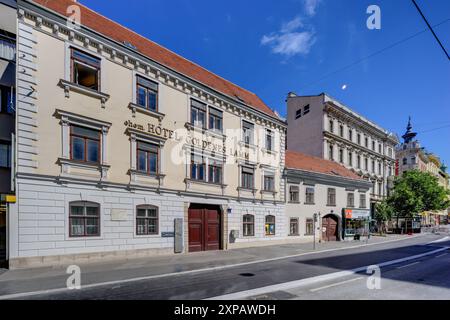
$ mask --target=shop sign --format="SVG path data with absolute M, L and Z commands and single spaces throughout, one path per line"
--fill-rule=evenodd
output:
M 349 209 L 345 209 L 345 218 L 348 219 L 359 219 L 370 218 L 370 211 L 368 210 Z
M 16 196 L 14 195 L 6 195 L 5 199 L 7 203 L 16 203 Z

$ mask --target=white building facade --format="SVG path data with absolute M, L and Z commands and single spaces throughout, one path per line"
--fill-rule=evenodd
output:
M 288 240 L 284 206 L 284 184 L 282 172 L 284 167 L 286 124 L 254 94 L 231 83 L 154 43 L 70 0 L 38 1 L 18 1 L 17 107 L 16 178 L 17 202 L 10 208 L 8 224 L 8 260 L 11 268 L 62 264 L 95 260 L 212 250 L 223 250 L 247 246 L 282 243 Z M 79 10 L 82 24 L 78 25 L 68 18 L 75 9 Z
M 391 133 L 365 118 L 326 94 L 321 94 L 317 96 L 298 96 L 291 92 L 287 98 L 288 144 L 288 149 L 304 153 L 339 163 L 351 170 L 372 184 L 370 195 L 371 210 L 374 211 L 374 204 L 388 195 L 388 182 L 395 174 L 395 148 L 399 140 Z

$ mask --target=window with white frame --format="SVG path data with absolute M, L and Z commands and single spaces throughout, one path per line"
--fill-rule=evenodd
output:
M 306 187 L 305 190 L 305 204 L 314 204 L 315 191 L 314 187 Z
M 360 208 L 365 208 L 367 207 L 366 200 L 366 194 L 362 194 L 364 193 L 360 194 Z
M 139 172 L 151 175 L 156 175 L 159 171 L 159 158 L 160 146 L 155 144 L 148 143 L 141 141 L 137 141 L 137 162 L 136 167 Z
M 205 104 L 193 99 L 191 99 L 191 123 L 193 126 L 201 128 L 206 129 L 206 113 L 207 109 L 206 108 L 206 104 Z
M 223 112 L 214 108 L 209 107 L 209 129 L 219 132 L 222 132 L 223 130 Z
M 289 188 L 289 202 L 294 203 L 299 203 L 299 186 L 295 185 L 291 185 Z
M 216 184 L 222 184 L 223 178 L 223 162 L 218 160 L 213 159 L 209 158 L 211 159 L 208 159 L 208 182 Z
M 265 218 L 265 232 L 266 236 L 271 236 L 275 235 L 275 216 L 271 215 L 267 215 Z
M 191 153 L 191 179 L 194 180 L 202 181 L 206 181 L 206 165 L 204 156 L 193 153 Z
M 245 214 L 243 217 L 243 236 L 246 237 L 254 236 L 256 234 L 254 233 L 255 227 L 255 220 L 254 215 L 250 214 Z
M 245 166 L 242 166 L 241 169 L 241 187 L 245 189 L 254 189 L 254 168 Z
M 272 130 L 266 129 L 265 141 L 266 149 L 270 151 L 274 151 L 274 134 Z
M 273 173 L 266 172 L 264 173 L 263 182 L 263 190 L 273 192 L 275 189 L 275 178 Z
M 143 205 L 137 207 L 136 212 L 136 235 L 157 235 L 159 232 L 159 221 L 158 208 L 153 206 Z
M 100 78 L 101 60 L 98 58 L 89 54 L 74 48 L 71 48 L 71 81 L 79 85 L 96 91 L 100 91 Z
M 101 131 L 93 129 L 79 126 L 75 125 L 70 125 L 70 155 L 71 155 L 70 159 L 83 162 L 94 163 L 100 163 L 101 159 Z
M 299 234 L 299 219 L 297 218 L 290 218 L 290 231 L 289 235 L 292 236 L 298 236 Z
M 91 237 L 100 236 L 100 205 L 96 203 L 83 201 L 78 201 L 76 202 L 71 202 L 69 205 L 69 237 Z
M 354 206 L 354 194 L 353 192 L 349 192 L 348 194 L 347 192 L 347 207 L 349 208 L 353 208 Z
M 242 122 L 243 134 L 243 140 L 245 144 L 249 145 L 254 144 L 254 124 L 244 121 Z
M 136 92 L 137 90 L 136 101 L 137 105 L 145 109 L 153 111 L 158 111 L 158 83 L 149 80 L 145 78 L 140 76 L 135 76 L 137 77 L 136 81 L 137 85 Z

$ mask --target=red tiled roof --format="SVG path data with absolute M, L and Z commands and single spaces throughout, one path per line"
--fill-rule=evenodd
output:
M 120 43 L 128 42 L 137 48 L 140 53 L 156 61 L 161 64 L 198 81 L 226 95 L 243 101 L 248 105 L 278 119 L 274 112 L 255 94 L 240 87 L 218 76 L 198 65 L 182 57 L 113 21 L 97 13 L 77 2 L 80 7 L 81 13 L 81 24 L 99 33 Z M 32 0 L 36 3 L 65 16 L 68 16 L 67 7 L 74 4 L 74 0 Z
M 339 176 L 346 178 L 358 180 L 363 180 L 357 174 L 341 165 L 335 162 L 312 156 L 288 150 L 286 153 L 285 166 L 290 169 L 296 169 L 315 172 L 325 174 Z

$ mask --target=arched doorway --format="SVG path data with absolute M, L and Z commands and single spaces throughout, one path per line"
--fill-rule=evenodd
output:
M 325 241 L 337 241 L 339 240 L 338 231 L 339 233 L 338 223 L 338 219 L 335 215 L 331 214 L 327 215 L 322 218 L 322 239 Z
M 221 236 L 222 232 L 221 227 L 221 213 L 220 206 L 196 204 L 191 204 L 188 211 L 188 236 L 189 252 L 193 252 L 215 250 L 221 250 Z

